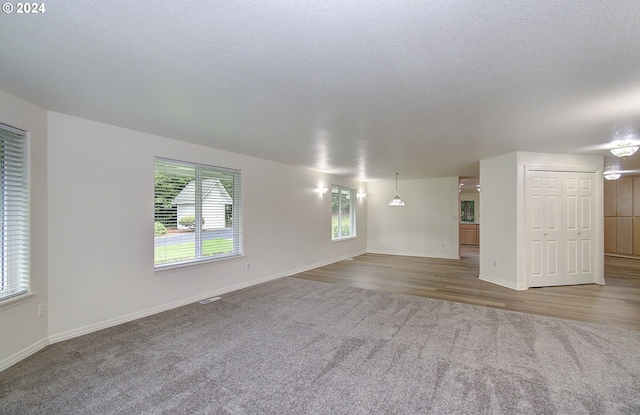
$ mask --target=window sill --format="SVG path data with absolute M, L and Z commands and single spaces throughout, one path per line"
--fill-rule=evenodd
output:
M 5 300 L 0 300 L 0 311 L 4 310 L 23 303 L 28 301 L 37 294 L 35 292 L 31 291 L 24 294 L 19 295 Z
M 186 269 L 210 265 L 213 263 L 215 263 L 237 259 L 246 257 L 243 255 L 233 255 L 229 256 L 204 260 L 195 261 L 179 263 L 163 265 L 159 266 L 154 266 L 154 274 L 158 274 L 174 272 Z
M 335 242 L 339 242 L 347 240 L 357 239 L 357 236 L 349 236 L 347 237 L 332 239 L 332 243 Z

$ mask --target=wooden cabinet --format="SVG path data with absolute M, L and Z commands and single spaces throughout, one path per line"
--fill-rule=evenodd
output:
M 604 180 L 604 217 L 617 217 L 617 186 L 616 181 Z
M 636 176 L 638 177 L 633 177 L 633 211 L 634 211 L 633 215 L 637 217 L 640 217 L 640 176 Z
M 460 244 L 465 245 L 479 245 L 479 224 L 471 223 L 464 223 L 459 225 L 460 227 L 460 231 L 459 240 Z
M 616 244 L 617 248 L 616 251 L 617 253 L 629 255 L 633 254 L 633 232 L 632 217 L 617 217 L 617 239 Z
M 640 256 L 640 216 L 633 218 L 633 239 L 634 255 L 636 255 Z
M 615 181 L 605 181 L 604 192 L 604 251 L 608 253 L 635 256 L 640 256 L 640 176 L 625 177 Z
M 617 217 L 604 217 L 604 251 L 606 252 L 613 253 L 617 252 Z
M 617 190 L 616 199 L 616 216 L 621 217 L 629 217 L 633 216 L 633 177 L 625 177 L 617 180 L 616 183 Z

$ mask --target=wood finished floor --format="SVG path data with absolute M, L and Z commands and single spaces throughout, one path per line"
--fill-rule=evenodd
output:
M 362 288 L 414 295 L 507 310 L 601 324 L 636 330 L 640 330 L 640 259 L 605 257 L 605 285 L 587 285 L 533 288 L 523 291 L 517 291 L 479 280 L 479 248 L 463 246 L 460 260 L 441 259 L 373 254 L 367 254 L 294 275 L 291 277 L 340 284 Z

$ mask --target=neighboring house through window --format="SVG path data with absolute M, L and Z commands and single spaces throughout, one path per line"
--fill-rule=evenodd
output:
M 29 292 L 29 188 L 27 155 L 28 151 L 26 132 L 4 125 L 0 124 L 0 250 L 0 302 Z
M 154 264 L 156 268 L 187 264 L 242 255 L 242 232 L 241 173 L 235 170 L 159 158 L 155 158 L 154 211 Z
M 355 207 L 356 194 L 355 189 L 334 185 L 331 190 L 332 198 L 332 240 L 336 240 L 356 236 L 355 228 L 356 216 L 356 205 Z

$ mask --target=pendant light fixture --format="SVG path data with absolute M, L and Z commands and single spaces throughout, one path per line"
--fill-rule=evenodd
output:
M 395 173 L 396 177 L 396 190 L 395 197 L 389 202 L 389 206 L 405 206 L 404 200 L 403 202 L 398 195 L 398 187 L 397 183 L 398 177 L 398 173 Z

